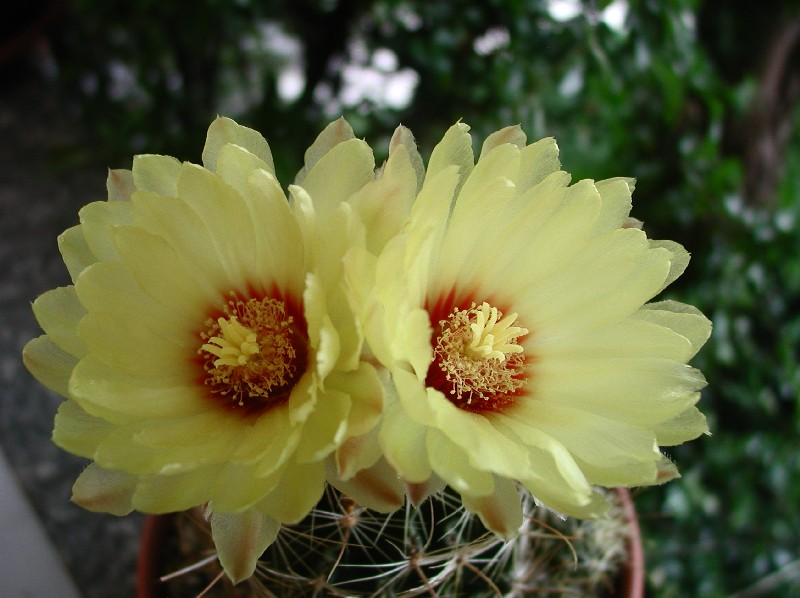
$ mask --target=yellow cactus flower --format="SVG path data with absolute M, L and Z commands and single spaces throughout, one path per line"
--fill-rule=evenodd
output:
M 556 141 L 547 138 L 529 145 L 519 126 L 506 128 L 488 137 L 476 164 L 467 125 L 460 123 L 450 129 L 432 153 L 424 180 L 403 230 L 383 246 L 375 259 L 366 254 L 349 262 L 361 266 L 348 275 L 352 289 L 365 298 L 362 311 L 369 347 L 390 372 L 392 383 L 377 439 L 384 458 L 402 477 L 413 500 L 420 500 L 446 482 L 461 494 L 464 505 L 500 536 L 513 538 L 521 524 L 520 485 L 541 503 L 564 514 L 590 518 L 603 512 L 606 504 L 594 487 L 653 485 L 677 476 L 677 470 L 658 447 L 678 444 L 707 432 L 705 417 L 694 407 L 705 378 L 687 363 L 710 336 L 710 323 L 697 309 L 671 301 L 647 303 L 685 270 L 689 254 L 675 242 L 649 240 L 630 218 L 632 179 L 570 182 L 570 175 L 560 170 Z
M 210 126 L 201 166 L 158 155 L 136 156 L 131 171 L 111 171 L 108 182 L 109 200 L 89 204 L 80 211 L 80 223 L 58 239 L 74 284 L 40 296 L 33 309 L 46 335 L 29 342 L 23 355 L 28 368 L 42 383 L 66 397 L 56 418 L 53 440 L 64 449 L 94 461 L 75 482 L 73 500 L 88 509 L 123 514 L 135 509 L 152 514 L 177 511 L 208 503 L 214 537 L 224 569 L 235 582 L 250 576 L 261 553 L 274 539 L 281 524 L 300 521 L 322 496 L 328 462 L 347 439 L 364 436 L 380 417 L 384 392 L 375 368 L 360 359 L 363 339 L 341 276 L 344 252 L 367 242 L 364 228 L 347 200 L 375 177 L 372 154 L 363 142 L 349 139 L 346 123 L 334 123 L 306 155 L 306 164 L 288 200 L 276 180 L 269 146 L 260 134 L 221 117 Z

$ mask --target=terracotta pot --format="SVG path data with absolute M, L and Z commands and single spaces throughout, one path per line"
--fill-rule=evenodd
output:
M 159 579 L 164 573 L 163 566 L 167 559 L 168 551 L 175 548 L 168 539 L 175 525 L 175 521 L 179 514 L 147 516 L 143 528 L 137 566 L 137 581 L 136 598 L 163 598 L 168 596 L 165 586 Z M 616 490 L 630 527 L 630 537 L 628 549 L 628 561 L 622 572 L 620 583 L 620 598 L 644 598 L 645 564 L 642 539 L 635 506 L 628 490 L 621 488 Z

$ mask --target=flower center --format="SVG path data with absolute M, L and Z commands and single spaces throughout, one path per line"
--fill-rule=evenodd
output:
M 251 412 L 260 412 L 287 399 L 295 382 L 305 370 L 307 345 L 304 331 L 299 328 L 294 317 L 288 313 L 286 303 L 272 297 L 243 299 L 232 293 L 232 298 L 224 307 L 222 316 L 208 319 L 200 336 L 204 342 L 198 351 L 204 372 L 203 382 L 214 398 L 221 399 L 226 406 Z
M 439 332 L 433 340 L 434 358 L 427 377 L 426 384 L 441 391 L 459 408 L 475 412 L 496 411 L 510 404 L 525 384 L 524 371 L 524 349 L 516 342 L 519 337 L 528 334 L 529 330 L 514 325 L 518 314 L 504 315 L 496 308 L 484 302 L 479 306 L 473 303 L 469 309 L 454 308 L 447 317 L 438 323 Z

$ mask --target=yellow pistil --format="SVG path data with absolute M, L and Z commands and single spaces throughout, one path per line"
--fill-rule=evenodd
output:
M 473 314 L 476 322 L 469 324 L 474 337 L 464 351 L 474 358 L 494 359 L 503 362 L 508 354 L 522 353 L 524 349 L 513 341 L 529 332 L 526 328 L 512 326 L 517 317 L 516 313 L 507 316 L 498 322 L 498 318 L 503 314 L 485 302 L 479 307 L 473 307 L 469 313 Z
M 477 411 L 496 410 L 508 405 L 524 384 L 524 349 L 516 342 L 519 337 L 529 334 L 527 329 L 514 325 L 518 314 L 511 314 L 506 317 L 496 308 L 484 302 L 479 306 L 473 303 L 468 311 L 455 308 L 446 319 L 439 321 L 440 332 L 434 342 L 434 362 L 430 368 L 426 384 L 440 390 L 461 408 Z
M 228 319 L 220 317 L 217 321 L 222 333 L 222 337 L 215 336 L 210 338 L 208 343 L 203 345 L 202 349 L 219 357 L 213 362 L 215 367 L 245 365 L 251 356 L 257 354 L 259 350 L 256 334 L 239 323 L 236 316 L 232 316 Z
M 234 295 L 225 307 L 225 316 L 207 320 L 206 329 L 200 336 L 205 341 L 197 353 L 203 358 L 204 382 L 213 395 L 229 398 L 238 406 L 265 407 L 287 397 L 292 384 L 305 368 L 305 342 L 294 325 L 293 317 L 286 313 L 286 305 L 281 301 L 270 298 L 243 300 Z

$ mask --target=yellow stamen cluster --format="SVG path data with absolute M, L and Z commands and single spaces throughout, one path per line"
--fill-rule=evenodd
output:
M 458 405 L 464 402 L 470 407 L 494 409 L 508 404 L 509 400 L 524 384 L 524 363 L 523 348 L 515 342 L 520 337 L 528 333 L 527 329 L 513 325 L 518 314 L 511 314 L 505 317 L 494 307 L 485 302 L 478 306 L 474 302 L 468 310 L 455 308 L 447 318 L 439 322 L 441 332 L 436 340 L 434 350 L 434 366 L 440 369 L 449 388 L 448 394 Z
M 226 317 L 206 320 L 206 331 L 200 335 L 205 342 L 197 352 L 204 358 L 205 383 L 214 395 L 229 396 L 241 407 L 254 400 L 263 404 L 265 400 L 275 399 L 277 393 L 293 382 L 297 374 L 297 341 L 293 329 L 293 318 L 287 314 L 284 302 L 271 298 L 241 300 L 235 295 L 224 308 Z

